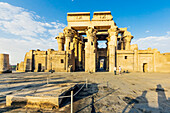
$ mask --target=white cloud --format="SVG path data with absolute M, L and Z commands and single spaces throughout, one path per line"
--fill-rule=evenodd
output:
M 37 49 L 37 48 L 46 50 L 50 48 L 58 49 L 57 48 L 57 42 L 54 38 L 58 35 L 58 33 L 63 31 L 63 28 L 66 26 L 62 23 L 59 23 L 59 21 L 53 22 L 44 22 L 44 18 L 38 15 L 37 16 L 35 12 L 32 12 L 20 7 L 13 6 L 7 3 L 1 2 L 0 3 L 0 15 L 1 13 L 0 20 L 0 35 L 1 33 L 0 40 L 0 53 L 9 53 L 10 55 L 11 60 L 11 64 L 15 64 L 25 59 L 24 58 L 25 53 L 32 49 Z M 1 35 L 4 34 L 8 34 L 4 36 Z
M 149 33 L 151 31 L 148 30 L 146 31 L 145 32 L 145 33 Z
M 170 31 L 168 31 L 167 34 L 170 35 Z
M 0 52 L 2 53 L 6 53 L 10 54 L 10 60 L 12 60 L 11 64 L 16 64 L 16 63 L 24 60 L 25 53 L 29 51 L 30 50 L 34 49 L 35 50 L 37 49 L 44 50 L 52 48 L 57 48 L 57 46 L 56 42 L 50 39 L 50 38 L 46 40 L 42 39 L 36 39 L 29 37 L 25 37 L 25 39 L 16 39 L 2 38 L 1 36 L 0 41 L 1 39 L 0 44 Z M 24 40 L 27 39 L 29 40 Z
M 129 29 L 132 27 L 130 26 L 126 27 Z
M 153 48 L 157 48 L 161 53 L 166 52 L 170 52 L 170 35 L 168 31 L 167 34 L 168 35 L 162 36 L 151 36 L 143 38 L 135 39 L 132 41 L 132 44 L 138 44 L 139 49 L 146 49 L 150 47 L 153 49 Z

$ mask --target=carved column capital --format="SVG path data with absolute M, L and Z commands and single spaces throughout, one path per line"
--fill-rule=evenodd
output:
M 124 37 L 124 42 L 131 42 L 131 40 L 133 36 L 128 36 Z
M 55 39 L 57 39 L 58 45 L 58 50 L 60 51 L 64 51 L 64 46 L 65 38 L 63 33 L 59 33 L 59 37 L 58 35 Z
M 124 34 L 124 38 L 126 42 L 131 42 L 131 40 L 133 37 L 129 31 L 125 31 Z
M 54 39 L 58 39 L 56 40 L 59 41 L 61 39 L 63 42 L 65 38 L 64 33 L 59 33 L 59 35 Z
M 131 40 L 133 37 L 130 32 L 126 31 L 124 33 L 124 40 L 125 46 L 125 50 L 130 50 L 130 46 Z
M 118 27 L 116 26 L 114 27 L 109 29 L 108 32 L 110 37 L 114 35 L 117 36 L 118 34 Z
M 97 30 L 91 27 L 88 27 L 87 31 L 86 29 L 86 33 L 87 37 L 95 37 L 97 32 Z
M 75 33 L 75 30 L 71 29 L 70 30 L 67 26 L 65 29 L 64 27 L 64 33 L 65 37 L 73 37 Z
M 126 30 L 125 32 L 124 30 L 123 36 L 128 36 L 132 34 L 130 32 Z

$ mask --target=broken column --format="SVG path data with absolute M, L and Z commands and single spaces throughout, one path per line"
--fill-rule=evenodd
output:
M 126 31 L 124 33 L 124 40 L 125 46 L 125 50 L 130 50 L 130 46 L 131 40 L 133 37 L 130 32 Z
M 3 73 L 7 72 L 11 72 L 10 66 L 9 63 L 9 54 L 0 54 L 0 74 Z
M 59 36 L 56 37 L 58 44 L 58 51 L 64 51 L 64 34 L 63 33 L 59 33 Z

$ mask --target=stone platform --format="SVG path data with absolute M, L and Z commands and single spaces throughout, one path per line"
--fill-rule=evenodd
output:
M 63 99 L 62 96 L 66 96 L 68 93 L 70 96 L 70 91 L 75 89 L 76 86 L 78 86 L 74 83 L 65 83 L 63 84 L 58 84 L 60 85 L 52 84 L 48 84 L 40 88 L 38 88 L 37 87 L 36 92 L 34 87 L 28 90 L 22 90 L 21 92 L 17 92 L 16 94 L 11 95 L 7 95 L 6 98 L 6 106 L 19 106 L 21 105 L 27 107 L 40 108 L 55 109 L 59 108 L 60 105 Z
M 70 92 L 71 88 L 76 88 L 80 82 L 73 81 L 61 76 L 63 73 L 59 73 L 59 76 L 56 76 L 55 73 L 51 74 L 51 73 L 35 73 L 30 72 L 24 73 L 13 72 L 15 73 L 7 74 L 1 74 L 0 83 L 0 107 L 3 106 L 14 106 L 23 105 L 27 107 L 42 108 L 48 108 L 53 109 L 51 108 L 56 108 L 60 107 L 59 105 L 61 104 L 63 99 L 59 99 L 61 96 L 70 95 Z

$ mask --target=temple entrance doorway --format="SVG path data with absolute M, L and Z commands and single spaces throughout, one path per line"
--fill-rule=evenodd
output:
M 102 72 L 106 72 L 107 68 L 107 63 L 108 65 L 107 58 L 107 46 L 106 42 L 107 44 L 106 37 L 109 35 L 104 36 L 103 34 L 102 36 L 98 36 L 97 44 L 98 42 L 97 46 L 98 44 L 97 49 L 97 63 L 96 61 L 97 65 L 96 63 L 97 67 L 97 71 Z
M 104 59 L 101 59 L 100 62 L 100 70 L 104 69 Z
M 143 72 L 148 72 L 148 64 L 147 63 L 143 63 Z
M 41 67 L 42 67 L 40 62 L 38 65 L 38 72 L 41 72 Z
M 98 66 L 97 71 L 101 71 L 105 72 L 106 70 L 106 66 L 107 58 L 104 56 L 99 56 L 98 62 Z

